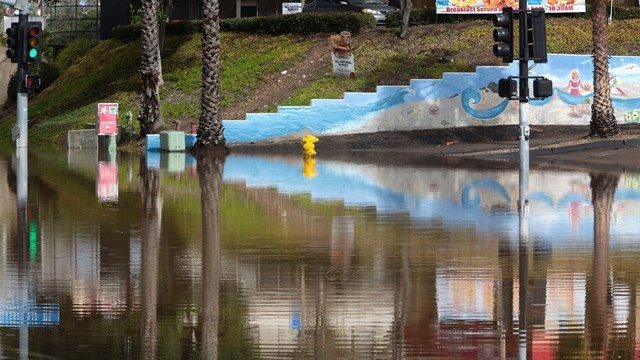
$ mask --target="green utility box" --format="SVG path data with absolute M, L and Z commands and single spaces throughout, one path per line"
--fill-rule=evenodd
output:
M 185 151 L 185 133 L 178 131 L 161 131 L 160 134 L 160 149 L 163 151 Z

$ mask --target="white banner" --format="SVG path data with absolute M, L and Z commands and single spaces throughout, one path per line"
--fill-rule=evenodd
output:
M 436 10 L 438 14 L 482 14 L 501 13 L 503 7 L 507 7 L 518 8 L 518 0 L 436 0 Z M 544 9 L 546 13 L 565 13 L 586 12 L 585 0 L 528 0 L 528 10 Z
M 297 2 L 294 2 L 290 3 L 282 3 L 282 15 L 284 15 L 298 13 L 302 12 L 302 3 Z

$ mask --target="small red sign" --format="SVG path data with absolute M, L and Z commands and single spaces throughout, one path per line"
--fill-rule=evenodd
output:
M 98 111 L 97 115 L 98 127 L 98 135 L 117 135 L 118 111 L 118 103 L 98 103 Z

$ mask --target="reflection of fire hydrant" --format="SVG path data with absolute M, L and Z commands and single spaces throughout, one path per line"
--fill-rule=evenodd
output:
M 320 140 L 312 135 L 305 135 L 301 140 L 302 145 L 303 149 L 303 157 L 306 158 L 312 158 L 316 156 L 315 146 L 316 145 L 314 144 Z
M 301 140 L 302 145 L 303 149 L 303 157 L 304 163 L 302 172 L 304 177 L 311 178 L 317 176 L 317 172 L 315 168 L 315 158 L 316 154 L 315 147 L 315 143 L 319 141 L 319 139 L 311 135 L 305 135 Z
M 313 178 L 317 176 L 317 172 L 315 168 L 315 161 L 316 161 L 314 157 L 306 157 L 302 160 L 304 161 L 303 166 L 303 171 L 302 169 L 303 176 L 307 177 L 308 178 Z

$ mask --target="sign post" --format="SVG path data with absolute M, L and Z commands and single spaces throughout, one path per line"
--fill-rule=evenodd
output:
M 98 103 L 97 108 L 97 122 L 96 126 L 98 136 L 111 135 L 117 135 L 118 131 L 118 103 Z

